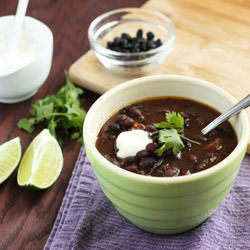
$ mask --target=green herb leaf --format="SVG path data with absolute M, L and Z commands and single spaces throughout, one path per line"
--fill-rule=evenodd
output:
M 44 123 L 49 130 L 51 134 L 55 137 L 57 132 L 68 135 L 72 133 L 71 138 L 80 141 L 82 140 L 82 128 L 84 120 L 86 115 L 86 110 L 82 109 L 82 105 L 83 99 L 80 99 L 80 95 L 83 94 L 83 90 L 81 88 L 77 88 L 70 79 L 68 74 L 69 73 L 65 72 L 66 78 L 66 84 L 54 95 L 49 95 L 42 99 L 36 101 L 32 106 L 31 113 L 32 117 L 28 119 L 25 118 L 20 120 L 17 125 L 19 128 L 23 129 L 29 133 L 32 133 L 34 130 L 36 125 L 40 123 Z M 61 141 L 59 138 L 58 140 L 60 143 Z
M 172 149 L 173 154 L 175 155 L 179 152 L 185 147 L 182 141 L 182 139 L 187 140 L 198 145 L 200 145 L 200 143 L 196 141 L 190 139 L 186 137 L 182 134 L 184 131 L 184 119 L 179 113 L 173 112 L 167 112 L 166 115 L 166 121 L 163 121 L 159 123 L 155 123 L 154 126 L 159 130 L 154 132 L 153 131 L 152 135 L 159 133 L 159 141 L 165 144 L 162 145 L 162 146 L 155 151 L 158 156 L 160 156 L 166 151 L 170 149 Z
M 182 133 L 184 130 L 184 119 L 180 114 L 173 111 L 171 112 L 167 112 L 166 115 L 166 121 L 164 121 L 160 123 L 155 123 L 154 126 L 158 128 L 168 129 L 173 128 L 177 130 L 178 132 Z
M 160 148 L 155 151 L 159 157 L 160 156 L 164 153 L 162 152 L 164 152 L 169 149 L 172 149 L 173 154 L 175 155 L 184 148 L 184 145 L 176 129 L 172 128 L 170 129 L 163 129 L 159 131 L 159 141 L 164 143 L 164 145 Z

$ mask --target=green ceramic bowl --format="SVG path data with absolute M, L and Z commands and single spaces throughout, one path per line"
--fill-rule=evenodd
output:
M 225 111 L 237 102 L 230 94 L 218 87 L 208 82 L 201 80 L 182 76 L 168 75 L 160 75 L 140 78 L 124 83 L 114 88 L 107 92 L 98 99 L 89 110 L 85 120 L 83 132 L 84 139 L 87 155 L 93 167 L 102 189 L 105 194 L 111 201 L 119 212 L 135 225 L 144 230 L 155 233 L 162 234 L 173 234 L 183 232 L 193 228 L 201 223 L 205 220 L 214 212 L 221 202 L 229 192 L 232 186 L 245 153 L 249 136 L 249 124 L 245 110 L 230 120 L 238 138 L 238 145 L 228 157 L 216 165 L 204 171 L 186 176 L 173 177 L 169 178 L 144 176 L 132 173 L 122 169 L 114 165 L 103 157 L 97 150 L 95 146 L 97 135 L 104 123 L 116 112 L 124 106 L 134 101 L 154 96 L 180 96 L 190 98 L 207 104 L 221 112 Z

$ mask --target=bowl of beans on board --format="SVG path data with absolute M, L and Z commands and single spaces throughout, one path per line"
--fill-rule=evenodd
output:
M 173 22 L 167 17 L 159 12 L 138 8 L 124 8 L 111 11 L 103 14 L 94 19 L 89 26 L 88 33 L 89 43 L 92 50 L 104 67 L 116 74 L 129 75 L 141 75 L 151 72 L 155 67 L 157 65 L 164 61 L 168 54 L 173 50 L 175 38 L 175 28 Z
M 216 117 L 230 108 L 237 102 L 228 92 L 209 82 L 195 78 L 175 75 L 158 75 L 138 78 L 119 85 L 103 94 L 91 107 L 84 122 L 83 133 L 86 152 L 103 191 L 119 212 L 136 226 L 146 231 L 159 234 L 175 234 L 189 230 L 199 225 L 214 212 L 229 192 L 237 175 L 242 160 L 246 151 L 249 134 L 249 124 L 246 112 L 243 111 L 220 125 L 205 136 L 201 135 L 201 130 Z

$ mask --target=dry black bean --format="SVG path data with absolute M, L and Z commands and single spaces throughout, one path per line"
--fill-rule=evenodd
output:
M 136 35 L 137 38 L 141 38 L 143 35 L 143 30 L 142 29 L 138 29 Z
M 161 39 L 157 39 L 155 42 L 156 46 L 159 47 L 163 44 L 162 43 Z

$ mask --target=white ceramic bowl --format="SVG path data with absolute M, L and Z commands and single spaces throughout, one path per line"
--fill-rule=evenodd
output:
M 246 111 L 242 111 L 239 115 L 232 117 L 230 121 L 236 133 L 238 140 L 238 144 L 231 154 L 214 166 L 203 171 L 189 175 L 168 178 L 147 176 L 140 175 L 127 171 L 116 166 L 103 157 L 95 146 L 97 136 L 102 126 L 112 115 L 123 107 L 138 100 L 155 96 L 177 96 L 189 98 L 206 104 L 216 109 L 221 112 L 225 112 L 229 108 L 236 103 L 236 99 L 228 93 L 220 88 L 208 82 L 194 78 L 179 76 L 164 75 L 139 78 L 117 86 L 104 94 L 92 105 L 88 112 L 84 124 L 83 135 L 87 154 L 104 193 L 109 198 L 120 213 L 137 226 L 147 231 L 162 234 L 171 234 L 183 232 L 195 227 L 201 223 L 213 213 L 230 190 L 237 175 L 242 160 L 246 151 L 249 135 L 249 124 Z
M 46 80 L 50 71 L 52 61 L 53 47 L 53 35 L 50 29 L 43 23 L 31 17 L 26 16 L 24 20 L 22 34 L 31 40 L 38 49 L 38 55 L 29 63 L 25 65 L 21 68 L 19 68 L 14 71 L 4 75 L 0 74 L 0 102 L 5 103 L 13 103 L 22 101 L 34 95 L 39 88 Z M 12 25 L 14 21 L 14 16 L 5 16 L 0 18 L 0 29 L 1 39 L 7 39 L 10 35 Z

